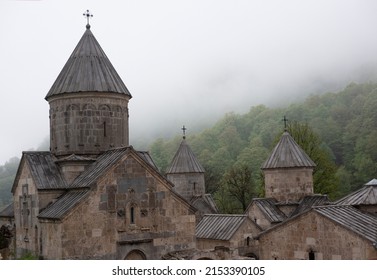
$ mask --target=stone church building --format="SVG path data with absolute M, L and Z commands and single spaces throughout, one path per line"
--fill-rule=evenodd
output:
M 0 250 L 3 258 L 20 258 L 28 252 L 42 259 L 276 259 L 377 259 L 377 180 L 372 180 L 363 188 L 335 202 L 330 202 L 326 195 L 314 194 L 312 173 L 316 165 L 290 136 L 288 132 L 284 132 L 280 140 L 262 167 L 265 178 L 265 198 L 254 198 L 243 215 L 219 214 L 214 200 L 205 190 L 204 169 L 195 156 L 184 137 L 165 175 L 160 173 L 148 152 L 135 150 L 129 143 L 129 119 L 128 104 L 132 96 L 95 38 L 88 24 L 82 37 L 47 94 L 45 98 L 50 107 L 50 151 L 38 152 L 23 152 L 12 190 L 13 204 L 0 211 L 0 225 L 2 229 L 9 228 L 9 247 Z

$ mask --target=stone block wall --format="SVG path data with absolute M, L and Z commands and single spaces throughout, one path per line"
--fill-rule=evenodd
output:
M 16 231 L 15 241 L 16 247 L 16 259 L 27 253 L 38 254 L 38 221 L 37 217 L 39 213 L 39 200 L 38 191 L 31 175 L 30 168 L 26 162 L 22 167 L 22 169 L 18 183 L 14 190 L 13 196 L 14 200 L 14 212 Z
M 190 201 L 193 196 L 205 195 L 205 186 L 204 173 L 181 173 L 179 174 L 167 174 L 167 178 L 174 184 L 174 191 L 183 196 L 186 200 Z
M 283 225 L 265 233 L 259 237 L 259 246 L 260 250 L 259 254 L 261 259 L 309 259 L 311 254 L 316 259 L 330 260 L 335 259 L 359 259 L 364 260 L 377 258 L 377 250 L 373 246 L 371 242 L 337 224 L 313 211 L 312 211 L 291 220 Z
M 269 228 L 270 226 L 271 228 L 271 222 L 260 209 L 255 203 L 252 203 L 248 210 L 247 214 L 249 218 L 257 224 L 264 230 Z
M 47 241 L 42 251 L 47 259 L 124 259 L 135 250 L 148 259 L 160 259 L 162 255 L 172 251 L 183 250 L 195 248 L 195 216 L 187 203 L 171 191 L 172 186 L 152 168 L 144 164 L 131 153 L 130 153 L 103 175 L 91 189 L 89 196 L 76 207 L 60 223 L 43 223 L 42 235 L 46 237 Z M 58 230 L 60 234 L 53 236 L 53 230 Z M 58 229 L 54 228 L 58 225 Z
M 49 99 L 50 109 L 50 146 L 51 152 L 58 156 L 74 154 L 83 155 L 98 154 L 112 148 L 116 147 L 129 146 L 128 105 L 129 97 L 125 95 L 106 93 L 80 93 L 79 95 L 75 94 L 60 95 Z
M 284 169 L 267 169 L 263 170 L 265 178 L 265 197 L 270 198 L 275 198 L 278 202 L 291 201 L 298 201 L 305 196 L 309 195 L 313 195 L 313 179 L 312 175 L 313 169 L 311 168 L 286 168 Z

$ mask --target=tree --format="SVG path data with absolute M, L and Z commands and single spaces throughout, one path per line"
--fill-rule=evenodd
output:
M 307 123 L 303 124 L 296 121 L 289 123 L 287 130 L 297 143 L 307 154 L 314 162 L 316 165 L 313 172 L 313 181 L 315 193 L 326 194 L 332 199 L 338 198 L 340 194 L 340 181 L 336 174 L 337 168 L 333 160 L 329 151 L 322 142 L 319 137 L 311 128 Z
M 248 165 L 242 164 L 243 165 L 234 166 L 227 171 L 223 177 L 223 186 L 227 193 L 229 197 L 233 198 L 240 206 L 238 209 L 233 209 L 237 211 L 241 210 L 245 211 L 252 198 L 256 195 L 256 191 L 254 183 L 252 177 L 252 171 Z

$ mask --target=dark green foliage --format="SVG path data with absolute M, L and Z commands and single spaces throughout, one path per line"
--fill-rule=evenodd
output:
M 269 108 L 263 105 L 252 107 L 247 114 L 241 114 L 230 113 L 212 127 L 196 135 L 188 135 L 187 141 L 209 174 L 206 174 L 206 188 L 210 193 L 214 193 L 219 204 L 221 196 L 230 198 L 223 184 L 225 175 L 235 166 L 243 164 L 250 168 L 254 184 L 257 188 L 257 193 L 261 196 L 263 192 L 263 177 L 260 172 L 260 167 L 271 151 L 277 138 L 281 136 L 284 128 L 282 117 L 286 115 L 292 127 L 295 123 L 304 123 L 313 138 L 312 146 L 304 148 L 317 164 L 314 176 L 315 192 L 328 194 L 330 198 L 335 199 L 357 188 L 377 176 L 377 84 L 351 84 L 339 93 L 327 93 L 309 97 L 304 102 L 293 104 L 285 108 Z M 166 148 L 159 150 L 159 155 L 168 155 L 165 159 L 165 167 L 169 164 L 174 154 L 170 147 L 178 148 L 174 141 L 160 141 L 151 145 L 152 157 L 156 157 L 153 150 L 156 146 Z M 223 202 L 224 206 L 218 205 L 223 210 L 233 211 L 234 200 Z M 298 140 L 301 146 L 305 143 Z
M 12 234 L 10 230 L 9 230 L 7 226 L 4 225 L 0 227 L 0 249 L 8 248 L 10 243 L 10 238 L 11 240 Z
M 19 163 L 19 158 L 15 157 L 13 157 L 2 166 L 0 166 L 0 210 L 10 203 L 12 197 L 11 190 L 13 183 L 17 170 Z
M 21 260 L 38 260 L 38 257 L 33 254 L 34 253 L 28 252 L 26 253 L 25 253 L 18 259 Z
M 257 192 L 252 176 L 252 172 L 249 166 L 242 164 L 231 168 L 224 174 L 222 183 L 223 193 L 224 194 L 221 198 L 217 197 L 218 201 L 226 199 L 220 205 L 220 211 L 228 213 L 244 213 L 252 198 L 257 196 Z M 231 203 L 229 203 L 229 198 L 234 201 Z M 231 204 L 232 208 L 228 209 Z
M 318 166 L 315 171 L 314 178 L 316 192 L 328 194 L 333 199 L 343 195 L 359 187 L 377 176 L 377 84 L 369 83 L 365 84 L 351 84 L 340 92 L 311 96 L 303 102 L 294 104 L 284 108 L 269 108 L 263 105 L 252 107 L 249 112 L 242 114 L 228 113 L 212 127 L 194 135 L 188 135 L 187 141 L 206 170 L 206 184 L 207 192 L 212 193 L 219 204 L 221 196 L 229 199 L 220 201 L 224 206 L 218 205 L 223 211 L 238 212 L 243 208 L 230 196 L 224 185 L 225 176 L 235 167 L 245 165 L 250 168 L 252 180 L 256 189 L 256 195 L 262 196 L 263 190 L 263 177 L 260 172 L 260 167 L 271 151 L 277 138 L 281 136 L 284 126 L 281 118 L 286 115 L 291 126 L 296 122 L 305 123 L 316 138 L 312 139 L 317 146 L 317 150 L 310 154 L 310 146 L 305 149 Z M 164 174 L 177 149 L 182 138 L 178 136 L 169 140 L 159 139 L 151 145 L 150 149 L 153 159 Z M 11 189 L 19 162 L 19 158 L 13 158 L 0 168 L 0 209 L 9 203 L 11 199 Z
M 322 142 L 320 138 L 311 128 L 307 123 L 304 124 L 294 121 L 289 124 L 287 129 L 290 134 L 298 144 L 316 164 L 313 174 L 314 192 L 318 194 L 328 194 L 330 199 L 338 198 L 340 194 L 340 182 L 336 174 L 337 168 L 334 161 L 331 157 L 331 152 Z

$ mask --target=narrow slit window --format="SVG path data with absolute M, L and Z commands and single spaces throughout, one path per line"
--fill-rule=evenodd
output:
M 131 207 L 130 212 L 130 220 L 131 224 L 134 224 L 135 222 L 135 218 L 134 213 L 135 215 L 135 211 L 134 207 Z

